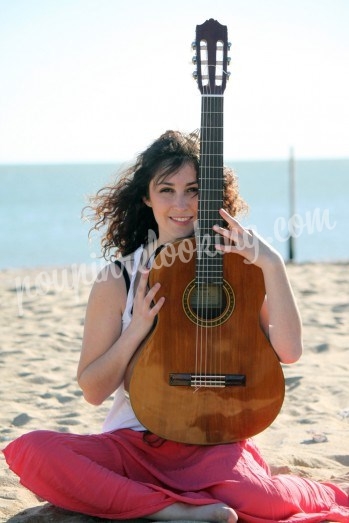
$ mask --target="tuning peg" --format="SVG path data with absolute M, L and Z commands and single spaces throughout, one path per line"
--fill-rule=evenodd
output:
M 231 57 L 227 57 L 227 65 L 230 65 L 231 61 Z
M 228 42 L 227 45 L 228 50 L 232 49 L 231 48 L 231 44 L 232 46 L 231 42 Z
M 197 63 L 197 57 L 195 54 L 192 58 L 192 62 L 195 66 Z
M 191 45 L 192 49 L 195 50 L 196 50 L 196 46 L 197 48 L 196 43 L 194 40 Z
M 198 77 L 198 73 L 196 69 L 192 74 L 193 77 L 196 81 Z
M 230 71 L 229 73 L 228 71 L 226 74 L 226 80 L 229 80 L 231 75 Z

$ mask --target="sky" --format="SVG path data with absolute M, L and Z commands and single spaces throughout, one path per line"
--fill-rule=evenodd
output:
M 283 159 L 288 157 L 291 147 L 298 158 L 328 158 L 349 157 L 349 0 L 178 0 L 171 2 L 158 0 L 0 0 L 0 163 L 48 163 L 115 162 L 131 160 L 166 129 L 194 130 L 200 127 L 201 95 L 193 78 L 192 49 L 196 26 L 211 17 L 227 27 L 231 50 L 230 78 L 224 94 L 224 157 L 229 160 Z

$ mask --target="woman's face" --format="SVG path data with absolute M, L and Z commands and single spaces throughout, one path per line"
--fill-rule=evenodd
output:
M 198 185 L 196 172 L 194 166 L 188 162 L 172 175 L 160 180 L 156 177 L 150 182 L 149 189 L 149 198 L 144 198 L 144 202 L 153 210 L 154 216 L 159 228 L 159 243 L 161 244 L 174 241 L 181 238 L 187 237 L 192 235 L 194 231 L 194 224 L 197 219 L 198 205 Z

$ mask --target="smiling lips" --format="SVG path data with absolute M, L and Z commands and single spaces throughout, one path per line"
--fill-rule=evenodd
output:
M 183 224 L 190 222 L 192 220 L 192 216 L 187 216 L 189 217 L 170 217 L 171 220 L 177 223 L 185 223 Z

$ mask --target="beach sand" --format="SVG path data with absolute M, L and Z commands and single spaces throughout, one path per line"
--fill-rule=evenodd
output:
M 5 270 L 0 272 L 1 316 L 0 361 L 0 396 L 1 404 L 0 443 L 2 448 L 11 440 L 30 430 L 43 428 L 66 432 L 87 433 L 99 432 L 102 421 L 111 404 L 111 399 L 100 407 L 89 406 L 84 400 L 75 378 L 80 348 L 86 302 L 95 274 L 94 270 L 73 266 L 68 268 L 49 268 Z M 319 480 L 349 481 L 349 396 L 348 373 L 349 351 L 349 284 L 348 263 L 331 264 L 289 264 L 287 268 L 302 315 L 304 327 L 304 354 L 300 361 L 291 366 L 283 366 L 286 380 L 286 398 L 282 409 L 274 424 L 255 438 L 274 473 L 291 472 Z M 19 485 L 16 476 L 8 470 L 1 455 L 0 462 L 0 521 L 13 523 L 54 521 L 77 522 L 102 521 L 98 519 L 64 512 L 38 501 L 35 496 Z

